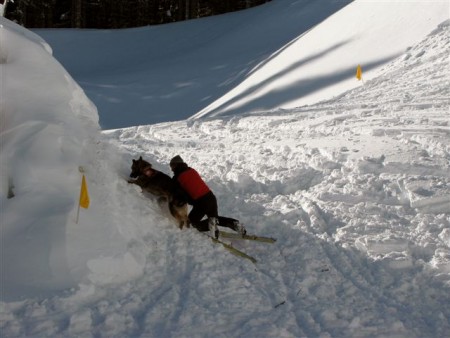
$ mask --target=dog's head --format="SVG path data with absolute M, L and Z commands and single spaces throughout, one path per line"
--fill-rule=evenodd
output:
M 138 160 L 133 160 L 131 168 L 131 172 L 130 177 L 135 178 L 143 174 L 143 169 L 149 166 L 151 167 L 151 164 L 148 162 L 142 159 L 142 155 Z

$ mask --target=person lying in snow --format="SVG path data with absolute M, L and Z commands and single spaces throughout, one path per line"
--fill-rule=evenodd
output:
M 238 220 L 218 215 L 218 206 L 216 197 L 211 190 L 200 176 L 196 170 L 188 166 L 178 154 L 170 160 L 170 167 L 174 174 L 172 179 L 176 181 L 184 191 L 186 193 L 188 202 L 193 207 L 188 216 L 191 223 L 194 227 L 200 231 L 210 231 L 213 237 L 218 238 L 219 234 L 218 226 L 228 227 L 242 235 L 246 235 L 246 229 Z M 207 219 L 202 220 L 206 214 Z

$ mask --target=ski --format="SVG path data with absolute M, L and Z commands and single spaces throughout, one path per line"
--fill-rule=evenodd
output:
M 237 233 L 226 232 L 224 231 L 220 231 L 219 234 L 219 238 L 237 239 L 257 241 L 267 243 L 275 243 L 277 239 L 270 237 L 259 236 L 253 235 L 241 235 Z
M 209 235 L 205 234 L 205 236 L 209 237 L 213 242 L 213 243 L 220 244 L 231 253 L 237 256 L 248 259 L 249 260 L 253 263 L 257 263 L 257 260 L 253 257 L 238 249 L 237 249 L 230 244 L 224 242 L 219 239 L 216 239 L 212 237 Z

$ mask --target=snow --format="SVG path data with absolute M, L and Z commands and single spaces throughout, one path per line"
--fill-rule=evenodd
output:
M 251 10 L 170 25 L 115 31 L 45 30 L 29 31 L 0 17 L 1 134 L 1 274 L 0 327 L 3 337 L 65 336 L 96 337 L 440 337 L 450 336 L 450 122 L 449 3 L 436 1 L 354 2 L 275 0 Z M 193 229 L 179 230 L 165 207 L 127 182 L 132 158 L 142 156 L 159 169 L 169 174 L 168 160 L 178 154 L 200 172 L 218 197 L 220 214 L 240 219 L 251 233 L 278 238 L 275 244 L 233 240 L 232 245 L 256 257 L 257 264 L 234 256 Z M 82 209 L 76 224 L 82 170 L 86 176 L 91 202 L 89 209 Z M 363 82 L 355 79 L 356 64 L 363 67 Z

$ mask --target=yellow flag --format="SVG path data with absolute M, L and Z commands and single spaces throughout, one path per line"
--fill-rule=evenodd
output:
M 80 194 L 80 198 L 79 205 L 84 208 L 86 209 L 89 207 L 90 201 L 87 186 L 85 177 L 83 174 L 82 179 Z
M 360 65 L 358 65 L 357 68 L 356 73 L 356 77 L 358 80 L 362 80 L 362 70 Z

